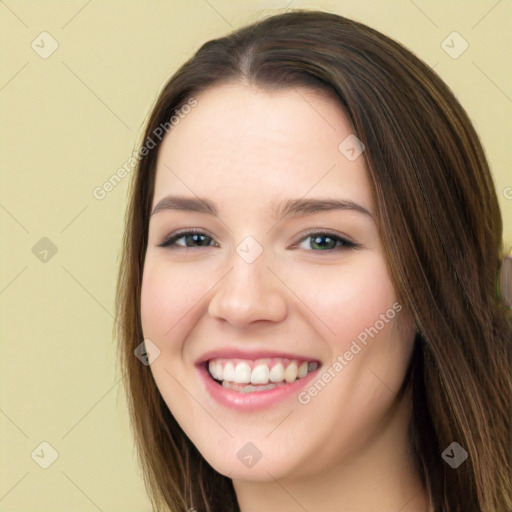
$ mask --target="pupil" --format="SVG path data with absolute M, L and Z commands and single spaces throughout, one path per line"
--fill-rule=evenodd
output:
M 204 239 L 206 239 L 205 235 L 198 234 L 195 234 L 191 235 L 194 244 L 205 245 L 203 244 L 205 243 L 201 243 L 200 237 L 204 237 Z M 204 240 L 202 240 L 202 242 L 206 241 Z
M 315 237 L 314 239 L 314 243 L 318 245 L 323 248 L 326 248 L 326 244 L 322 244 L 319 240 L 323 240 L 328 239 L 332 241 L 330 242 L 334 241 L 329 237 L 324 236 L 322 237 Z M 328 243 L 327 245 L 329 245 Z

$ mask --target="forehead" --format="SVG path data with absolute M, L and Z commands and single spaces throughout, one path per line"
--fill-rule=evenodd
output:
M 159 149 L 153 205 L 167 194 L 214 196 L 222 203 L 246 201 L 246 205 L 261 204 L 264 197 L 274 201 L 303 196 L 307 194 L 349 198 L 372 208 L 369 185 L 363 157 L 350 161 L 338 147 L 354 132 L 342 107 L 335 99 L 325 94 L 297 88 L 269 92 L 264 90 L 239 84 L 224 84 L 210 88 L 195 96 L 197 104 L 165 137 Z

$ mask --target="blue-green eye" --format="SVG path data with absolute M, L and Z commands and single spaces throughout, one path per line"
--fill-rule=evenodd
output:
M 172 235 L 158 247 L 165 247 L 172 248 L 179 247 L 188 248 L 205 247 L 209 246 L 209 242 L 214 240 L 212 238 L 202 232 L 193 230 L 183 232 L 179 232 Z M 184 243 L 177 243 L 178 241 L 184 239 Z M 198 245 L 188 245 L 189 243 Z
M 296 246 L 303 249 L 314 249 L 314 252 L 339 250 L 358 247 L 358 244 L 332 233 L 324 232 L 313 232 L 302 238 Z M 189 230 L 172 234 L 169 238 L 158 246 L 173 249 L 185 248 L 183 249 L 199 249 L 202 247 L 218 247 L 218 245 L 213 239 L 203 232 L 194 230 Z M 310 240 L 308 247 L 299 247 L 305 241 Z
M 330 233 L 314 233 L 307 236 L 301 240 L 301 244 L 305 242 L 309 245 L 306 247 L 298 247 L 301 248 L 312 248 L 322 251 L 330 251 L 338 249 L 349 248 L 355 247 L 356 244 L 346 239 Z

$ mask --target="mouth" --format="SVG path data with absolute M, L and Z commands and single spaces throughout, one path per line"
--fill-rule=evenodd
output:
M 322 365 L 320 361 L 313 359 L 307 359 L 280 357 L 273 357 L 254 359 L 236 359 L 214 357 L 195 363 L 205 389 L 210 396 L 220 405 L 242 412 L 257 411 L 280 403 L 287 399 L 298 398 L 298 394 L 318 373 Z
M 289 385 L 305 377 L 319 368 L 319 362 L 315 360 L 304 360 L 273 357 L 255 360 L 243 359 L 232 359 L 216 358 L 208 360 L 202 363 L 210 378 L 216 383 L 226 389 L 230 389 L 239 393 L 252 393 L 265 391 Z

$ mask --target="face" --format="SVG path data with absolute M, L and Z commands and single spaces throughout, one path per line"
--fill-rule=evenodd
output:
M 161 351 L 150 367 L 160 393 L 185 433 L 215 470 L 234 479 L 268 480 L 272 478 L 303 477 L 341 464 L 355 456 L 375 438 L 403 380 L 411 353 L 414 331 L 396 297 L 385 262 L 364 162 L 344 111 L 332 97 L 301 89 L 270 92 L 235 84 L 213 87 L 196 96 L 197 105 L 166 135 L 159 150 L 154 195 L 142 284 L 141 314 L 144 337 Z

